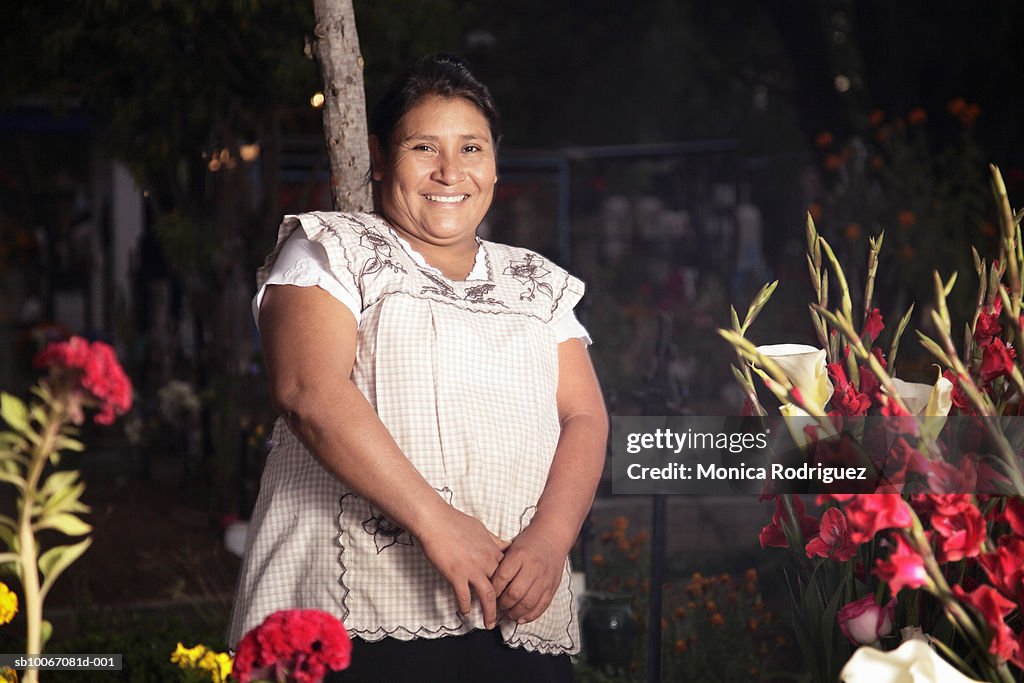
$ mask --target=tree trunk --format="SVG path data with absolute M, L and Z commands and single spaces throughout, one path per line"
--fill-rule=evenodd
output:
M 323 122 L 329 157 L 333 206 L 336 211 L 369 211 L 372 207 L 370 188 L 364 177 L 370 165 L 367 141 L 367 129 L 363 73 L 363 61 L 360 52 L 352 0 L 313 0 L 316 18 L 312 51 L 318 63 L 323 82 Z

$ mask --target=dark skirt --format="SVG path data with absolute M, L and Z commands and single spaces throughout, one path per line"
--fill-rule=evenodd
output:
M 572 663 L 568 655 L 552 655 L 511 648 L 503 643 L 499 630 L 476 630 L 461 636 L 404 641 L 388 638 L 375 642 L 353 639 L 352 665 L 344 671 L 328 674 L 323 683 L 570 683 L 575 680 Z

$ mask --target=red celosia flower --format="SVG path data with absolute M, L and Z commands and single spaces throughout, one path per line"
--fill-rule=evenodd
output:
M 967 503 L 953 507 L 937 509 L 931 516 L 933 532 L 932 538 L 935 542 L 937 562 L 942 563 L 958 561 L 966 557 L 975 557 L 980 553 L 982 543 L 987 539 L 987 527 L 980 511 L 970 500 L 970 496 L 945 496 Z
M 912 548 L 898 535 L 896 539 L 896 547 L 886 560 L 877 559 L 876 564 L 875 574 L 888 583 L 892 594 L 894 598 L 903 587 L 917 588 L 926 584 L 928 580 L 923 560 L 919 553 Z
M 329 671 L 339 671 L 348 667 L 351 659 L 351 643 L 345 628 L 337 618 L 323 610 L 280 610 L 272 614 L 259 626 L 249 631 L 239 643 L 232 674 L 242 683 L 268 677 L 278 680 L 285 674 L 298 683 L 319 683 Z
M 129 411 L 132 401 L 132 385 L 119 363 L 112 347 L 102 342 L 89 342 L 81 337 L 73 336 L 68 341 L 50 344 L 35 357 L 35 366 L 41 368 L 50 367 L 52 376 L 61 381 L 70 381 L 74 387 L 73 392 L 83 389 L 100 402 L 100 412 L 94 417 L 95 423 L 111 425 L 117 415 Z
M 776 500 L 776 509 L 773 514 L 771 523 L 763 528 L 759 536 L 761 547 L 790 547 L 783 528 L 783 522 L 792 526 L 793 520 L 787 511 L 783 498 L 779 496 Z M 818 534 L 819 524 L 815 518 L 805 514 L 805 505 L 798 496 L 791 496 L 797 518 L 797 523 L 804 538 L 809 538 Z
M 869 312 L 866 318 L 860 335 L 863 340 L 869 339 L 873 340 L 877 339 L 879 334 L 884 328 L 884 322 L 880 310 L 876 307 Z
M 846 517 L 839 508 L 829 508 L 823 515 L 821 522 L 819 534 L 808 543 L 805 549 L 808 557 L 818 556 L 844 562 L 850 559 L 856 554 L 858 545 L 851 541 Z
M 983 585 L 979 586 L 973 591 L 968 593 L 959 585 L 953 585 L 952 590 L 955 596 L 962 601 L 974 607 L 983 617 L 992 632 L 992 639 L 989 646 L 989 652 L 1004 660 L 1012 659 L 1016 655 L 1020 645 L 1013 631 L 1005 622 L 1004 617 L 1015 608 L 1015 604 L 1001 595 L 993 586 Z
M 984 553 L 980 556 L 979 561 L 995 587 L 1006 597 L 1013 600 L 1019 605 L 1024 605 L 1024 538 L 1014 537 L 1007 535 L 1000 539 L 999 545 L 994 552 Z
M 983 350 L 981 371 L 982 381 L 987 384 L 997 378 L 1010 375 L 1013 368 L 1013 362 L 1016 356 L 1014 349 L 1005 345 L 1001 338 L 994 338 Z
M 891 599 L 886 605 L 881 606 L 876 603 L 874 596 L 870 594 L 861 599 L 847 604 L 837 612 L 837 620 L 842 632 L 853 645 L 868 645 L 876 642 L 883 636 L 887 635 L 891 632 L 895 618 L 896 598 Z
M 912 524 L 912 513 L 903 498 L 897 494 L 859 494 L 851 497 L 844 508 L 846 514 L 852 542 L 860 544 L 870 541 L 878 531 L 890 528 L 909 528 Z

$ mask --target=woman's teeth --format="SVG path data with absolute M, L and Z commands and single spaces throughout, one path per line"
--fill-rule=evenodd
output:
M 467 198 L 470 195 L 464 194 L 459 195 L 424 195 L 428 200 L 443 203 L 455 203 L 460 202 Z

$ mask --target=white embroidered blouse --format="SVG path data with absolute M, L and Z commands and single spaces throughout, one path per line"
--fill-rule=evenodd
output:
M 292 233 L 300 231 L 309 243 L 300 248 L 317 253 L 331 281 L 326 287 L 324 271 L 299 281 L 324 287 L 356 312 L 359 324 L 352 377 L 404 453 L 445 501 L 479 520 L 501 538 L 512 539 L 529 524 L 545 484 L 560 432 L 555 397 L 558 377 L 557 344 L 567 338 L 587 335 L 571 313 L 583 293 L 583 283 L 534 252 L 480 240 L 476 266 L 467 281 L 453 281 L 427 266 L 377 214 L 313 213 L 287 217 L 279 232 L 278 244 L 257 276 L 260 288 L 270 281 Z M 343 620 L 351 635 L 365 640 L 433 638 L 485 628 L 478 602 L 469 616 L 460 616 L 452 589 L 424 556 L 416 541 L 324 469 L 279 418 L 250 526 L 228 637 L 230 645 L 278 609 L 312 608 L 330 611 Z M 553 654 L 579 652 L 579 631 L 569 585 L 570 567 L 567 559 L 562 581 L 549 608 L 538 620 L 525 624 L 499 620 L 501 634 L 508 645 Z M 283 270 L 299 272 L 294 263 Z

